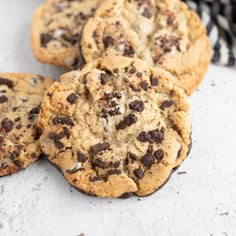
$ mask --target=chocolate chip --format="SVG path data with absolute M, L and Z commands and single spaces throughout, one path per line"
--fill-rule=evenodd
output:
M 31 155 L 32 158 L 35 159 L 37 158 L 37 155 L 34 151 Z
M 113 164 L 114 168 L 119 168 L 120 165 L 120 161 L 118 161 Z
M 14 125 L 13 121 L 7 118 L 4 118 L 1 123 L 2 127 L 5 131 L 6 132 L 8 133 L 13 129 Z
M 5 85 L 9 88 L 13 88 L 14 84 L 13 81 L 10 80 L 5 78 L 0 77 L 0 85 Z
M 145 167 L 150 168 L 153 163 L 154 163 L 154 159 L 152 155 L 149 153 L 145 154 L 141 159 L 141 162 Z
M 37 140 L 39 139 L 42 134 L 42 129 L 38 127 L 37 127 L 35 131 L 35 134 L 34 139 Z
M 1 95 L 3 96 L 0 96 L 0 104 L 4 103 L 8 101 L 8 97 L 5 96 L 5 95 Z
M 89 179 L 90 182 L 102 181 L 104 179 L 102 177 L 98 176 L 90 176 Z
M 139 84 L 142 89 L 146 91 L 148 90 L 148 88 L 149 84 L 145 81 L 141 81 L 143 82 L 139 82 L 141 83 Z
M 110 76 L 106 73 L 101 73 L 100 76 L 101 84 L 104 85 L 109 81 Z
M 75 125 L 71 117 L 63 116 L 65 117 L 54 117 L 52 121 L 53 123 L 53 125 L 60 125 L 58 124 L 64 125 L 73 126 Z
M 78 151 L 77 154 L 77 158 L 78 162 L 84 163 L 85 161 L 86 163 L 87 158 L 88 159 L 82 152 Z
M 103 161 L 100 159 L 96 159 L 93 164 L 94 164 L 95 167 L 98 167 L 102 169 L 106 169 L 110 166 L 109 165 L 108 163 Z
M 147 7 L 145 8 L 144 9 L 142 13 L 143 16 L 149 19 L 152 17 L 152 14 Z
M 20 125 L 19 123 L 16 127 L 16 129 L 21 129 L 22 127 L 21 123 Z
M 130 74 L 134 74 L 136 72 L 136 68 L 133 66 L 132 66 L 129 71 Z
M 55 140 L 59 140 L 65 137 L 65 136 L 64 132 L 59 132 L 61 133 L 49 133 L 49 138 Z
M 126 116 L 123 121 L 122 121 L 116 125 L 116 129 L 118 130 L 123 129 L 127 126 L 131 126 L 133 124 L 137 122 L 137 117 L 133 114 L 129 114 L 131 115 Z
M 122 171 L 120 170 L 110 170 L 107 172 L 109 176 L 112 175 L 118 175 L 122 173 Z
M 75 104 L 78 98 L 79 97 L 75 94 L 77 93 L 72 93 L 67 97 L 67 101 L 71 104 Z
M 161 161 L 164 157 L 164 151 L 161 149 L 158 150 L 154 152 L 154 157 L 159 161 Z
M 90 148 L 90 150 L 92 154 L 92 155 L 96 155 L 96 154 L 109 148 L 110 146 L 110 144 L 106 142 L 102 142 L 104 143 L 100 143 L 95 145 Z
M 21 117 L 17 117 L 13 120 L 16 122 L 20 121 L 21 119 Z
M 68 140 L 70 136 L 70 131 L 67 127 L 63 127 L 63 131 L 67 138 Z
M 28 119 L 32 119 L 36 116 L 34 115 L 38 115 L 40 110 L 41 104 L 41 102 L 39 105 L 31 109 L 29 113 Z
M 158 84 L 158 79 L 155 77 L 150 77 L 150 80 L 151 86 L 157 86 Z
M 106 36 L 103 40 L 104 47 L 107 48 L 113 45 L 114 43 L 114 39 L 110 36 Z
M 173 101 L 167 100 L 166 100 L 161 104 L 160 109 L 165 110 L 163 109 L 168 108 L 172 106 L 173 105 Z
M 72 45 L 74 45 L 79 42 L 80 36 L 79 34 L 74 34 L 76 35 L 70 36 L 68 37 L 67 35 L 63 34 L 61 37 L 66 41 L 68 42 Z
M 134 174 L 137 178 L 142 179 L 144 176 L 144 172 L 141 168 L 137 168 L 139 169 L 134 170 Z
M 46 48 L 47 44 L 53 39 L 52 35 L 44 33 L 43 32 L 40 36 L 41 47 Z
M 64 144 L 61 142 L 55 139 L 53 140 L 56 147 L 60 150 L 64 148 Z
M 141 142 L 157 143 L 161 143 L 164 139 L 164 131 L 163 133 L 161 129 L 161 131 L 157 129 L 155 130 L 154 130 L 146 132 L 144 131 L 139 134 L 137 139 Z
M 141 112 L 144 110 L 144 105 L 143 101 L 136 100 L 134 101 L 129 104 L 129 108 L 134 111 Z
M 131 163 L 133 163 L 138 160 L 138 156 L 133 153 L 130 152 L 129 155 L 130 160 L 131 158 Z
M 125 49 L 123 55 L 126 56 L 130 57 L 134 56 L 135 52 L 135 51 L 132 46 L 125 46 Z
M 142 73 L 141 72 L 137 72 L 136 74 L 138 78 L 142 78 Z
M 22 168 L 24 166 L 24 162 L 20 160 L 15 160 L 14 163 L 18 168 Z
M 81 171 L 86 170 L 83 168 L 78 168 L 76 167 L 70 170 L 65 171 L 69 174 L 73 174 L 78 172 Z

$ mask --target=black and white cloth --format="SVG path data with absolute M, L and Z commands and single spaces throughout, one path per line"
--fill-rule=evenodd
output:
M 236 65 L 236 0 L 184 0 L 190 8 L 198 13 L 206 27 L 207 31 L 212 47 L 212 62 L 218 64 L 232 67 Z

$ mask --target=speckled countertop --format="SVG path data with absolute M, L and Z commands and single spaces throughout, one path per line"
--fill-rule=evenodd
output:
M 173 176 L 169 182 L 157 193 L 147 198 L 132 198 L 125 200 L 98 199 L 81 194 L 68 185 L 60 173 L 45 160 L 32 165 L 27 170 L 11 176 L 0 179 L 0 236 L 12 236 L 16 235 L 23 236 L 76 236 L 83 233 L 87 236 L 114 236 L 118 235 L 133 236 L 153 236 L 232 236 L 236 236 L 236 70 L 219 67 L 211 66 L 205 80 L 199 90 L 190 98 L 191 104 L 191 113 L 193 125 L 193 148 L 189 157 Z M 0 0 L 0 72 L 34 72 L 57 78 L 64 71 L 58 68 L 40 64 L 33 57 L 30 46 L 30 35 L 29 31 L 31 16 L 35 8 L 42 0 Z

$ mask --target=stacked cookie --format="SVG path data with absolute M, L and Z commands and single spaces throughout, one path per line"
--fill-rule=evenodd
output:
M 167 1 L 152 0 L 48 0 L 37 9 L 32 22 L 32 47 L 37 59 L 42 62 L 65 67 L 72 71 L 61 76 L 60 82 L 54 82 L 46 92 L 44 91 L 53 81 L 33 75 L 0 75 L 0 124 L 0 145 L 1 153 L 0 172 L 3 176 L 24 168 L 44 153 L 48 160 L 60 170 L 71 185 L 88 194 L 100 197 L 127 197 L 133 195 L 146 196 L 156 191 L 167 181 L 171 174 L 186 158 L 191 148 L 191 126 L 188 113 L 189 107 L 187 96 L 195 90 L 203 78 L 210 61 L 210 48 L 205 30 L 196 14 L 189 10 L 184 3 L 176 0 Z M 25 96 L 19 100 L 20 92 Z M 28 84 L 22 90 L 22 83 Z

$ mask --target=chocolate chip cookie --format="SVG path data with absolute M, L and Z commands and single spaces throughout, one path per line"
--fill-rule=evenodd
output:
M 171 174 L 172 170 L 181 164 L 188 154 L 191 141 L 191 127 L 188 114 L 189 107 L 186 96 L 183 90 L 174 86 L 171 74 L 160 68 L 150 68 L 143 60 L 117 56 L 108 56 L 89 63 L 80 71 L 73 71 L 61 76 L 61 82 L 55 82 L 49 90 L 43 101 L 39 117 L 39 126 L 42 130 L 40 141 L 42 150 L 48 157 L 49 161 L 59 168 L 69 183 L 78 189 L 91 195 L 102 197 L 116 197 L 127 196 L 127 193 L 133 193 L 139 196 L 144 196 L 152 193 L 162 186 Z
M 33 51 L 37 59 L 41 62 L 69 68 L 76 68 L 83 62 L 79 50 L 79 44 L 82 28 L 89 18 L 94 15 L 95 9 L 97 8 L 99 0 L 47 0 L 45 3 L 38 7 L 34 15 L 32 23 L 32 45 Z
M 133 57 L 145 60 L 149 65 L 161 67 L 172 73 L 175 77 L 175 84 L 185 90 L 188 96 L 194 91 L 202 80 L 207 70 L 211 56 L 209 41 L 206 35 L 206 31 L 198 16 L 192 11 L 190 11 L 184 3 L 178 0 L 166 0 L 162 1 L 158 0 L 106 0 L 98 8 L 94 17 L 90 19 L 84 28 L 81 43 L 83 56 L 86 62 L 90 62 L 102 55 L 121 55 L 133 58 Z
M 36 128 L 39 110 L 42 98 L 46 90 L 53 80 L 49 78 L 44 78 L 38 75 L 32 74 L 0 74 L 0 176 L 12 174 L 26 168 L 31 163 L 37 160 L 41 156 L 41 151 L 39 141 L 40 130 Z

